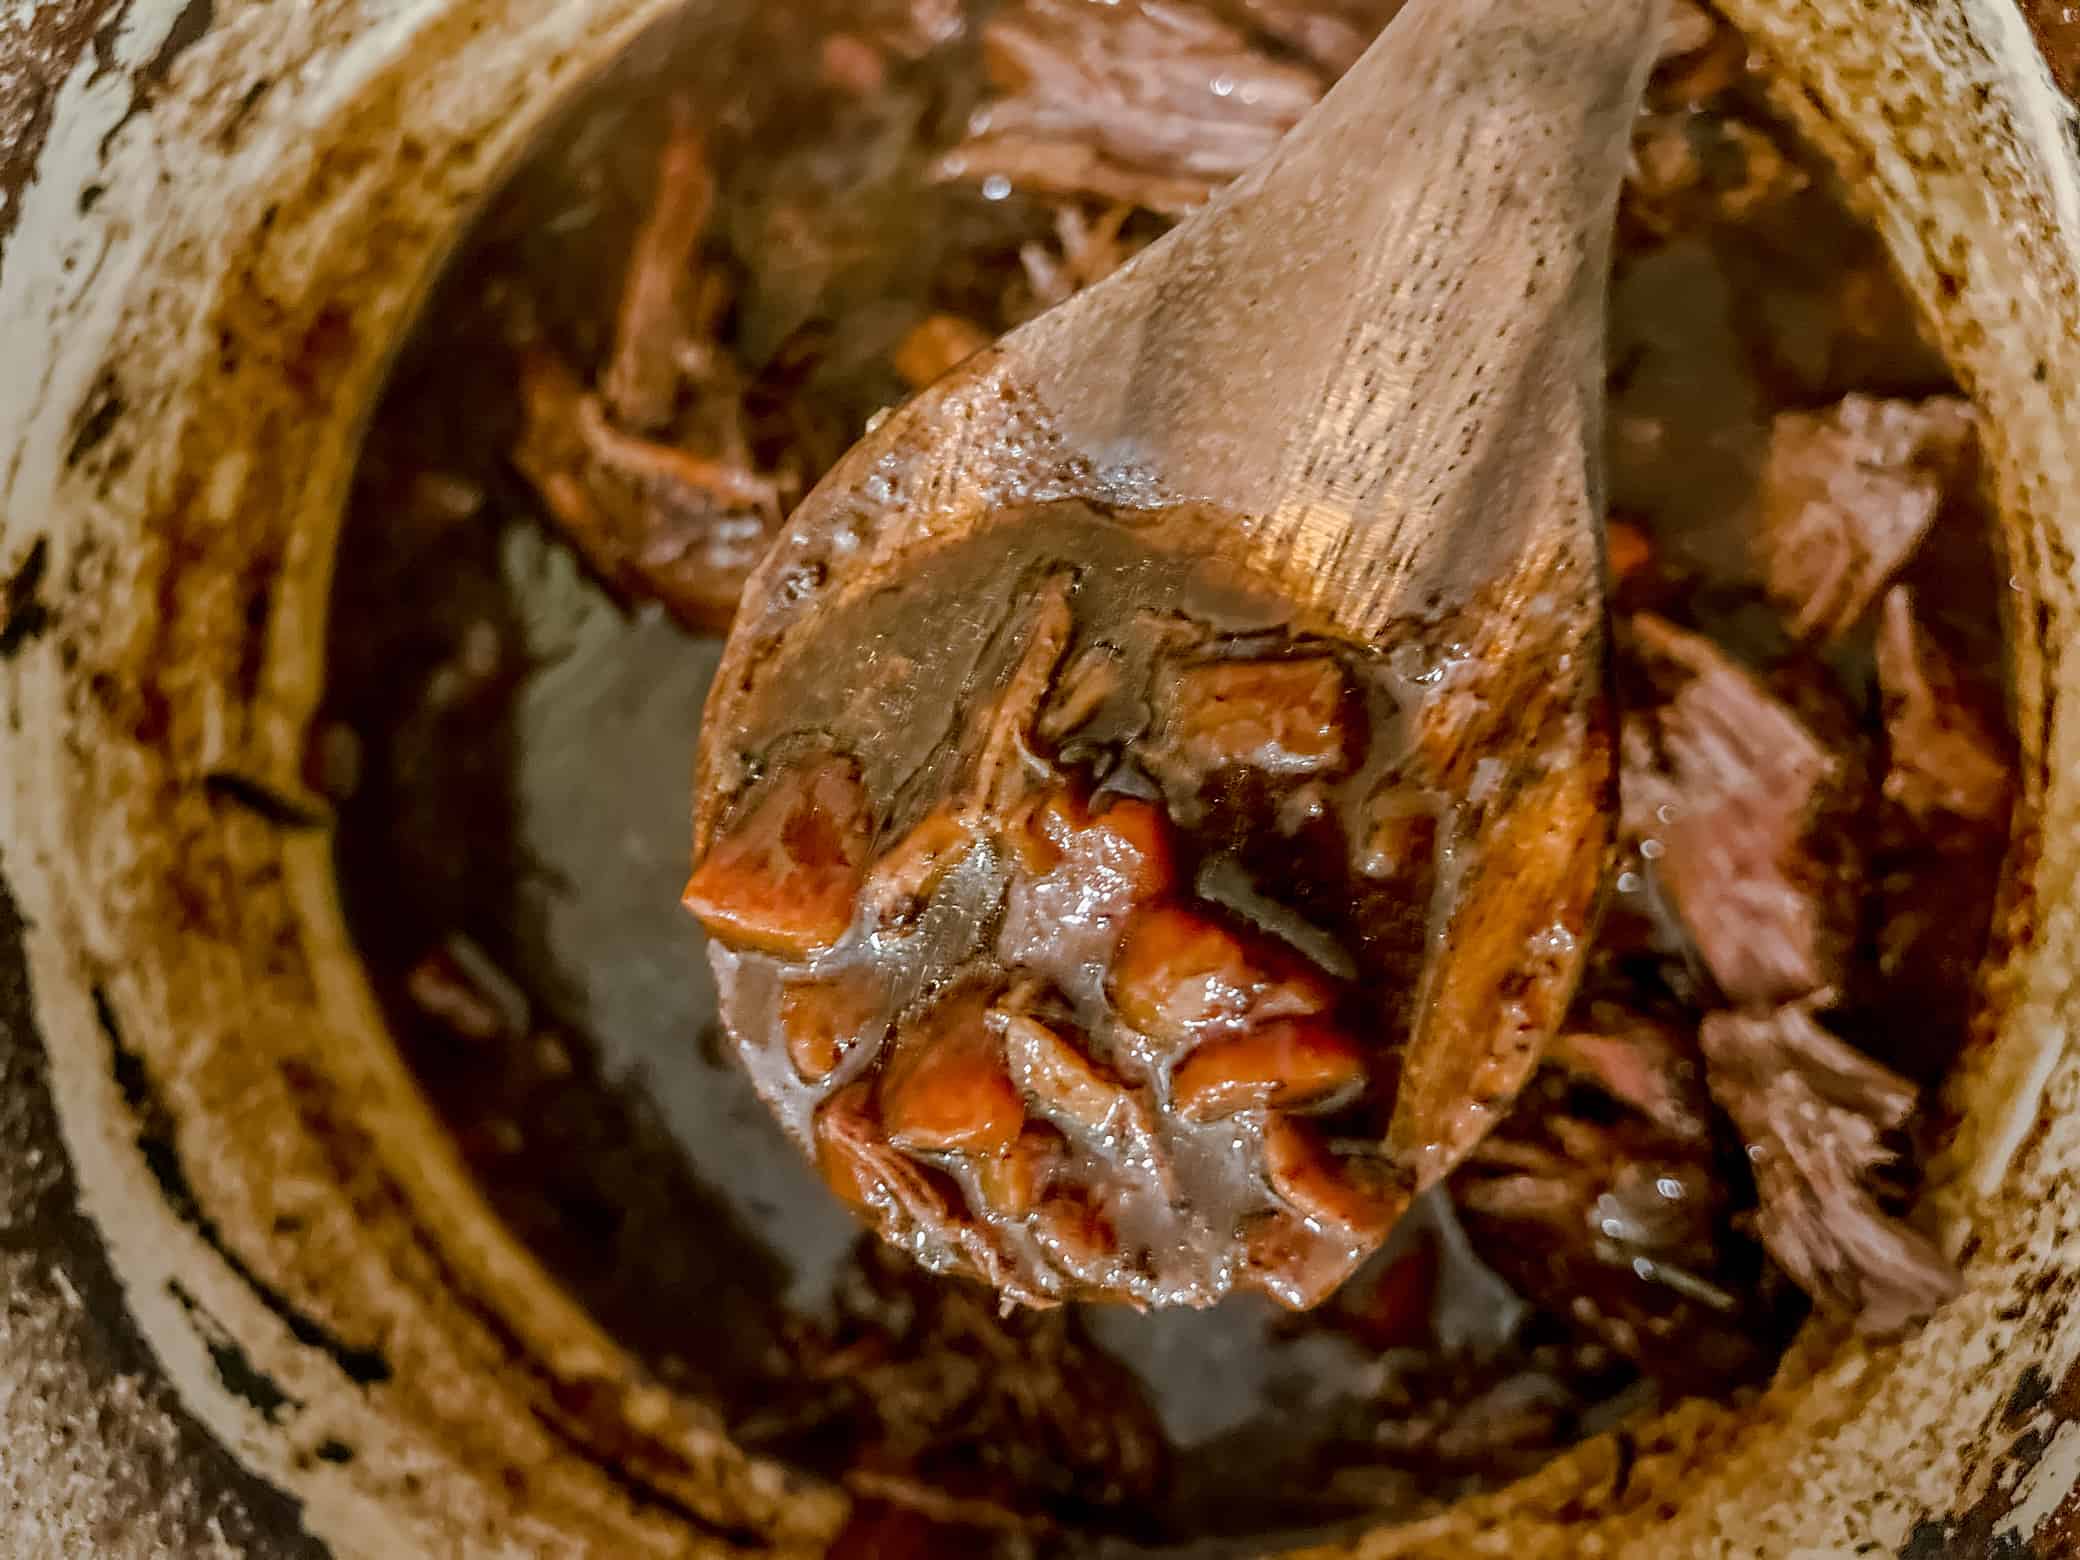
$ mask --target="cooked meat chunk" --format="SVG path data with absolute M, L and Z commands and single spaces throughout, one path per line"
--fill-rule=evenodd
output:
M 1846 933 L 1837 911 L 1852 870 L 1844 859 L 1845 815 L 1855 812 L 1844 763 L 1754 676 L 1703 638 L 1644 613 L 1630 620 L 1637 654 L 1670 693 L 1666 703 L 1627 715 L 1621 745 L 1623 825 L 1721 990 L 1737 1004 L 1766 1004 L 1794 999 L 1839 981 Z
M 1063 671 L 1051 700 L 1042 713 L 1038 725 L 1039 734 L 1053 745 L 1062 745 L 1124 690 L 1124 673 L 1119 652 L 1107 643 L 1086 647 Z
M 938 312 L 923 319 L 904 337 L 891 354 L 891 364 L 910 389 L 921 389 L 990 344 L 993 337 L 974 322 L 960 316 Z
M 414 1006 L 459 1039 L 475 1042 L 518 1039 L 526 1034 L 531 1019 L 526 995 L 469 938 L 451 936 L 421 957 L 406 976 L 406 994 Z
M 1890 1335 L 1924 1318 L 1958 1290 L 1958 1275 L 1930 1240 L 1884 1210 L 1873 1179 L 1896 1158 L 1884 1135 L 1903 1126 L 1915 1108 L 1915 1091 L 1904 1079 L 1842 1041 L 1816 1022 L 1812 1002 L 1798 1002 L 1760 1013 L 1718 1013 L 1705 1018 L 1702 1035 L 1709 1088 L 1748 1144 L 1760 1200 L 1758 1229 L 1769 1252 L 1806 1291 L 1870 1335 Z
M 993 1154 L 1009 1148 L 1024 1126 L 1024 1104 L 1006 1066 L 1003 1038 L 988 1021 L 988 993 L 970 989 L 938 1001 L 921 1017 L 899 1026 L 894 1049 L 879 1079 L 877 1098 L 881 1120 L 893 1144 L 908 1150 Z
M 1330 1297 L 1365 1260 L 1368 1248 L 1324 1227 L 1313 1218 L 1278 1209 L 1253 1216 L 1243 1234 L 1243 1259 L 1251 1281 L 1285 1308 L 1306 1311 Z
M 1329 657 L 1290 660 L 1224 660 L 1181 668 L 1168 694 L 1165 727 L 1147 755 L 1151 765 L 1200 785 L 1208 775 L 1226 769 L 1245 768 L 1276 775 L 1329 774 L 1347 769 L 1354 759 L 1349 684 L 1339 664 Z
M 873 1112 L 871 1086 L 853 1083 L 832 1097 L 818 1112 L 814 1126 L 819 1163 L 829 1184 L 848 1202 L 859 1208 L 873 1208 L 895 1220 L 901 1229 L 938 1229 L 957 1214 L 957 1191 L 947 1178 L 895 1150 L 887 1141 Z
M 1024 866 L 1041 882 L 1062 874 L 1072 886 L 1066 890 L 1076 895 L 1075 915 L 1116 914 L 1167 895 L 1176 881 L 1170 830 L 1162 814 L 1148 803 L 1125 797 L 1108 797 L 1101 811 L 1066 787 L 1051 792 L 1023 819 L 1014 841 Z
M 1029 1013 L 1008 1007 L 992 1013 L 1000 1027 L 1013 1078 L 1026 1096 L 1048 1115 L 1087 1134 L 1112 1136 L 1131 1131 L 1146 1131 L 1141 1106 L 1126 1084 L 1067 1035 L 1065 1023 L 1047 1023 Z
M 1126 233 L 1127 226 L 1137 208 L 1132 202 L 1114 200 L 1098 206 L 1093 216 L 1082 201 L 1065 201 L 1057 206 L 1053 216 L 1055 241 L 1052 246 L 1034 240 L 1021 246 L 1019 256 L 1023 281 L 1038 308 L 1047 308 L 1104 279 L 1152 240 L 1146 232 Z
M 828 1077 L 854 1050 L 878 1045 L 888 1030 L 883 1014 L 887 998 L 881 982 L 865 966 L 856 966 L 830 977 L 794 979 L 783 984 L 780 1002 L 780 1020 L 791 1065 L 805 1082 L 819 1082 Z
M 1256 28 L 1309 60 L 1331 81 L 1350 67 L 1403 6 L 1406 0 L 1238 0 L 1239 8 Z
M 662 427 L 671 417 L 681 378 L 677 350 L 686 329 L 685 300 L 694 283 L 692 267 L 715 200 L 715 181 L 709 166 L 705 142 L 687 101 L 675 100 L 667 142 L 659 158 L 656 192 L 628 262 L 616 324 L 613 354 L 601 381 L 602 395 L 617 419 L 629 427 L 648 430 Z
M 874 862 L 865 877 L 861 899 L 874 926 L 886 927 L 915 921 L 943 880 L 981 841 L 980 824 L 971 809 L 942 806 L 931 811 Z
M 982 128 L 939 165 L 944 176 L 972 179 L 1003 176 L 1015 187 L 1053 196 L 1091 196 L 1180 214 L 1261 158 L 1318 98 L 1325 85 L 1314 70 L 1280 62 L 1253 45 L 1245 33 L 1186 0 L 1127 0 L 1103 7 L 1076 0 L 1015 0 L 991 17 L 983 36 L 990 77 L 1000 96 L 988 106 Z
M 1188 1121 L 1211 1121 L 1258 1108 L 1292 1111 L 1322 1108 L 1347 1101 L 1365 1083 L 1366 1069 L 1361 1047 L 1338 1027 L 1319 1018 L 1279 1019 L 1240 1033 L 1208 1039 L 1180 1062 L 1172 1074 L 1172 1106 Z
M 1293 1209 L 1305 1218 L 1349 1233 L 1361 1245 L 1370 1247 L 1385 1235 L 1408 1204 L 1409 1195 L 1376 1160 L 1335 1153 L 1311 1127 L 1275 1113 L 1264 1123 L 1264 1157 L 1271 1188 Z
M 1029 1226 L 1039 1245 L 1056 1268 L 1096 1292 L 1114 1287 L 1119 1279 L 1120 1242 L 1115 1223 L 1096 1191 L 1079 1186 L 1056 1186 L 1043 1196 Z
M 1191 1046 L 1214 1033 L 1322 1013 L 1333 1000 L 1327 981 L 1295 956 L 1261 937 L 1244 934 L 1205 914 L 1174 906 L 1159 906 L 1139 912 L 1129 919 L 1112 977 L 1111 998 L 1126 1021 L 1164 1048 Z
M 1062 1134 L 1045 1123 L 1029 1121 L 1018 1137 L 998 1155 L 982 1159 L 976 1166 L 977 1186 L 987 1206 L 1002 1217 L 1021 1220 L 1035 1209 L 1052 1179 L 1067 1159 L 1068 1145 Z
M 1168 895 L 1176 879 L 1170 824 L 1156 808 L 1140 800 L 1112 797 L 1100 813 L 1069 788 L 1051 792 L 1013 825 L 1010 847 L 1022 869 L 1013 878 L 998 939 L 998 954 L 1008 965 L 1032 971 L 1070 989 L 1089 990 L 1101 984 L 1132 913 Z
M 1687 1389 L 1718 1388 L 1752 1376 L 1763 1360 L 1756 1315 L 1746 1315 L 1741 1265 L 1733 1259 L 1724 1190 L 1709 1145 L 1672 1138 L 1639 1119 L 1605 1121 L 1571 1113 L 1561 1078 L 1548 1073 L 1527 1092 L 1517 1112 L 1475 1150 L 1450 1183 L 1461 1220 L 1481 1257 L 1523 1295 L 1560 1313 L 1657 1378 Z
M 1759 548 L 1769 590 L 1788 612 L 1795 635 L 1826 641 L 1838 638 L 1862 620 L 1915 548 L 1968 468 L 1975 435 L 1969 403 L 1950 396 L 1917 402 L 1850 395 L 1823 413 L 1785 412 L 1776 416 L 1762 476 Z
M 779 515 L 783 492 L 776 481 L 734 460 L 710 458 L 619 431 L 610 424 L 598 398 L 583 391 L 566 365 L 539 347 L 524 354 L 521 371 L 522 431 L 512 453 L 514 464 L 533 486 L 561 531 L 609 586 L 634 596 L 660 600 L 690 628 L 710 632 L 727 625 L 751 568 L 763 554 Z
M 1807 187 L 1805 172 L 1788 159 L 1769 134 L 1734 117 L 1700 116 L 1679 103 L 1668 111 L 1644 114 L 1636 126 L 1622 209 L 1625 217 L 1656 237 L 1664 239 L 1709 223 L 1741 225 Z
M 1000 825 L 1038 780 L 1033 743 L 1038 712 L 1048 693 L 1052 669 L 1063 653 L 1070 625 L 1068 576 L 1059 573 L 1045 582 L 1026 615 L 1022 645 L 997 699 L 987 707 L 987 717 L 970 731 L 960 778 L 952 794 L 917 823 L 869 870 L 863 897 L 872 919 L 883 925 L 915 920 L 948 872 Z
M 1436 812 L 1423 806 L 1419 797 L 1411 796 L 1405 787 L 1390 781 L 1369 799 L 1365 810 L 1363 843 L 1356 867 L 1368 878 L 1411 880 L 1429 873 L 1435 864 L 1440 821 Z
M 746 946 L 797 958 L 823 951 L 838 942 L 851 926 L 872 840 L 867 802 L 857 769 L 847 758 L 829 756 L 790 763 L 756 789 L 715 839 L 687 885 L 684 902 L 713 934 Z
M 1065 570 L 1052 573 L 1040 584 L 1025 612 L 1019 653 L 979 729 L 981 741 L 962 800 L 970 807 L 984 808 L 1002 816 L 1031 788 L 1037 722 L 1054 684 L 1054 673 L 1067 648 L 1072 631 L 1073 574 Z
M 1969 704 L 1957 669 L 1916 620 L 1911 593 L 1903 586 L 1889 590 L 1883 605 L 1876 649 L 1877 674 L 1883 695 L 1889 766 L 1883 784 L 1884 796 L 1924 822 L 1941 812 L 1972 825 L 2003 827 L 2013 795 L 2013 777 L 2003 741 Z
M 997 1296 L 978 1284 L 933 1276 L 879 1242 L 863 1241 L 838 1286 L 836 1315 L 802 1339 L 803 1371 L 816 1390 L 803 1432 L 858 1449 L 857 1466 L 879 1475 L 869 1483 L 881 1496 L 937 1518 L 1046 1529 L 1049 1516 L 1087 1519 L 1090 1506 L 1137 1508 L 1150 1501 L 1165 1471 L 1166 1444 L 1159 1423 L 1137 1378 L 1089 1338 L 1077 1314 L 1067 1309 L 1000 1311 Z M 922 1550 L 918 1529 L 881 1533 L 894 1547 L 874 1547 L 872 1539 L 854 1552 L 862 1556 L 972 1556 L 986 1552 L 979 1534 L 955 1532 L 943 1546 Z
M 1665 1020 L 1625 1008 L 1606 1000 L 1586 1003 L 1548 1046 L 1547 1061 L 1576 1082 L 1594 1086 L 1676 1139 L 1693 1143 L 1709 1137 L 1708 1109 L 1694 1035 Z

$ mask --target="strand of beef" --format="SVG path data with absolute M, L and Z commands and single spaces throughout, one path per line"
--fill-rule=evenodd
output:
M 1826 643 L 1838 641 L 1865 618 L 1922 540 L 1970 462 L 1974 424 L 1968 404 L 1953 396 L 1916 402 L 1852 394 L 1821 413 L 1787 412 L 1775 417 L 1762 475 L 1758 543 L 1769 591 L 1785 610 L 1794 636 Z
M 1126 202 L 1179 216 L 1263 157 L 1323 94 L 1330 80 L 1317 67 L 1276 59 L 1239 27 L 1187 0 L 1125 0 L 1096 7 L 1083 0 L 1016 0 L 994 14 L 983 32 L 986 65 L 996 94 L 973 134 L 939 162 L 940 176 L 975 181 L 997 179 L 1047 196 Z
M 726 630 L 746 580 L 801 485 L 799 471 L 761 471 L 750 457 L 741 376 L 719 337 L 729 292 L 723 272 L 698 262 L 716 191 L 703 137 L 687 105 L 679 102 L 659 159 L 656 193 L 627 263 L 610 355 L 593 392 L 523 319 L 516 323 L 523 425 L 510 455 L 564 535 L 609 586 L 631 600 L 658 600 L 691 630 Z
M 1885 1136 L 1902 1128 L 1917 1106 L 1913 1085 L 1827 1031 L 1814 1018 L 1815 1002 L 1807 999 L 1760 1013 L 1718 1012 L 1705 1017 L 1701 1035 L 1713 1097 L 1729 1114 L 1748 1146 L 1759 1194 L 1758 1231 L 1773 1256 L 1808 1293 L 1870 1334 L 1887 1336 L 1921 1320 L 1958 1291 L 1958 1275 L 1931 1240 L 1887 1213 L 1877 1179 L 1898 1155 Z
M 1570 1304 L 1577 1318 L 1661 1380 L 1696 1380 L 1701 1353 L 1656 1356 L 1657 1327 L 1694 1299 L 1645 1281 L 1662 1253 L 1612 1244 L 1599 1211 L 1629 1173 L 1686 1144 L 1708 1166 L 1711 1151 L 1694 1133 L 1700 1079 L 1738 1132 L 1760 1204 L 1754 1225 L 1769 1253 L 1804 1290 L 1869 1333 L 1897 1332 L 1955 1293 L 1956 1276 L 1930 1241 L 1894 1216 L 1905 1184 L 1889 1179 L 1917 1102 L 1909 1077 L 1934 1077 L 1962 1030 L 1971 970 L 1982 955 L 2013 787 L 2005 737 L 1898 579 L 1938 521 L 1973 535 L 1971 420 L 1955 397 L 1913 402 L 1851 396 L 1831 409 L 1777 417 L 1762 477 L 1758 558 L 1789 635 L 1871 654 L 1883 713 L 1882 767 L 1857 709 L 1824 665 L 1794 654 L 1768 683 L 1704 637 L 1649 613 L 1633 613 L 1619 636 L 1629 703 L 1621 742 L 1623 811 L 1617 906 L 1603 931 L 1595 978 L 1530 1097 L 1454 1183 L 1476 1241 L 1526 1293 Z M 1658 559 L 1643 535 L 1616 526 L 1612 559 L 1628 595 L 1652 594 Z M 1742 1244 L 1723 1207 L 1692 1225 L 1691 1260 L 1707 1275 Z M 1662 1023 L 1642 1015 L 1639 978 L 1618 973 L 1628 958 L 1701 1017 Z M 1624 1105 L 1619 1134 L 1560 1083 L 1565 1079 Z M 1883 1065 L 1819 1023 L 1825 1011 L 1897 1065 Z M 1969 574 L 1988 571 L 1990 555 L 1944 537 Z M 1709 1353 L 1717 1322 L 1751 1323 L 1724 1315 L 1686 1325 Z M 1721 1291 L 1755 1304 L 1752 1279 Z
M 1870 1179 L 1888 1160 L 1879 1139 L 1904 1125 L 1915 1103 L 1911 1084 L 1819 1028 L 1812 1015 L 1835 1005 L 1845 989 L 1867 887 L 1863 846 L 1870 800 L 1868 766 L 1844 731 L 1829 745 L 1758 678 L 1703 638 L 1643 613 L 1628 625 L 1632 657 L 1662 701 L 1627 713 L 1623 751 L 1624 832 L 1641 880 L 1654 884 L 1725 1009 L 1705 1016 L 1702 1032 L 1707 1086 L 1747 1143 L 1760 1197 L 1759 1232 L 1772 1255 L 1811 1295 L 1880 1333 L 1925 1316 L 1954 1283 L 1935 1249 L 1891 1216 Z M 1806 672 L 1807 706 L 1822 710 L 1824 687 Z M 1838 1051 L 1862 1063 L 1852 1089 Z

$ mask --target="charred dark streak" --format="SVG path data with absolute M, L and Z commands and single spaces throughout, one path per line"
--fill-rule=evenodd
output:
M 291 1415 L 287 1411 L 300 1411 L 303 1406 L 267 1374 L 258 1369 L 226 1328 L 203 1308 L 178 1280 L 167 1284 L 169 1294 L 189 1316 L 203 1340 L 220 1383 L 230 1393 L 251 1405 L 269 1424 L 279 1426 Z
M 64 464 L 68 470 L 75 468 L 109 436 L 126 408 L 126 402 L 118 382 L 111 371 L 104 369 L 75 414 L 72 435 L 67 446 Z M 88 192 L 82 194 L 83 210 L 89 193 L 101 187 L 91 185 Z
M 1636 1439 L 1630 1431 L 1620 1429 L 1613 1438 L 1616 1463 L 1610 1494 L 1611 1502 L 1620 1502 L 1626 1493 L 1637 1462 L 1638 1448 Z
M 215 142 L 219 149 L 228 152 L 235 150 L 246 126 L 258 105 L 274 84 L 272 77 L 260 77 L 250 84 L 216 133 Z
M 91 48 L 104 67 L 113 69 L 113 38 L 128 10 L 128 0 L 59 0 L 15 8 L 18 15 L 0 19 L 0 54 L 20 53 L 24 58 L 42 58 L 46 67 L 30 73 L 21 89 L 0 102 L 0 168 L 0 273 L 4 273 L 8 243 L 23 207 L 22 194 L 32 182 L 49 132 L 55 99 L 77 63 Z
M 325 827 L 331 819 L 325 810 L 310 803 L 293 798 L 262 782 L 230 770 L 214 770 L 205 775 L 202 783 L 205 791 L 213 800 L 241 808 L 280 828 L 301 830 Z
M 12 658 L 26 645 L 47 631 L 53 616 L 40 598 L 40 589 L 48 564 L 47 539 L 38 536 L 20 566 L 7 581 L 0 597 L 0 660 Z
M 176 17 L 153 58 L 132 73 L 131 99 L 123 114 L 101 139 L 97 153 L 104 162 L 115 139 L 131 120 L 150 106 L 153 97 L 166 80 L 178 58 L 205 35 L 215 20 L 214 0 L 188 0 Z M 106 62 L 97 37 L 97 54 Z
M 2010 1428 L 2016 1427 L 2032 1414 L 2050 1397 L 2052 1390 L 2051 1380 L 2037 1364 L 2030 1364 L 2020 1375 L 2003 1411 L 2003 1423 Z
M 124 1039 L 105 987 L 97 983 L 91 991 L 97 1019 L 111 1049 L 111 1074 L 138 1122 L 137 1145 L 170 1211 L 195 1232 L 299 1343 L 326 1354 L 352 1382 L 374 1386 L 390 1379 L 392 1369 L 380 1351 L 348 1344 L 324 1325 L 306 1314 L 251 1270 L 245 1260 L 228 1246 L 214 1220 L 199 1206 L 175 1143 L 175 1124 L 171 1111 L 157 1094 L 141 1056 Z
M 244 700 L 252 703 L 259 695 L 275 591 L 281 571 L 281 547 L 271 538 L 255 545 L 254 553 L 240 571 L 240 588 L 243 605 L 242 620 L 244 632 L 240 641 L 235 688 Z

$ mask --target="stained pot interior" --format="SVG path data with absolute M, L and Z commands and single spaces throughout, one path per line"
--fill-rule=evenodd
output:
M 697 15 L 656 29 L 550 123 L 437 286 L 376 414 L 336 565 L 328 692 L 314 740 L 317 764 L 351 762 L 336 827 L 348 918 L 404 1055 L 501 1217 L 606 1328 L 673 1386 L 715 1405 L 730 1426 L 837 1477 L 854 1450 L 827 1435 L 770 1442 L 771 1426 L 813 1414 L 818 1392 L 790 1380 L 790 1330 L 825 1313 L 859 1231 L 770 1120 L 720 1039 L 701 937 L 675 905 L 688 854 L 687 775 L 719 644 L 679 630 L 654 605 L 626 610 L 560 545 L 501 453 L 516 435 L 504 323 L 521 288 L 550 335 L 594 356 L 673 94 L 719 98 L 730 68 Z M 1617 503 L 1655 513 L 1671 547 L 1726 551 L 1724 516 L 1748 508 L 1764 405 L 1797 405 L 1854 387 L 1914 396 L 1948 388 L 1945 371 L 1817 163 L 1814 181 L 1770 231 L 1798 248 L 1759 256 L 1741 227 L 1642 252 L 1620 275 L 1614 426 L 1665 412 L 1681 461 L 1614 451 Z M 1089 1513 L 1071 1547 L 1122 1528 L 1148 1543 L 1285 1535 L 1379 1520 L 1522 1469 L 1513 1456 L 1482 1474 L 1368 1464 L 1361 1442 L 1382 1364 L 1345 1334 L 1243 1297 L 1201 1314 L 1080 1307 L 1079 1326 L 1135 1375 L 1172 1443 L 1161 1505 Z M 891 232 L 949 234 L 951 252 L 1031 225 L 877 152 L 838 172 L 818 212 L 843 233 L 927 251 L 882 281 L 869 306 L 889 314 L 932 279 L 931 241 L 905 244 Z M 457 941 L 512 982 L 530 1013 L 523 1037 L 470 1040 L 413 1001 L 409 969 L 429 951 Z M 1795 364 L 1799 306 L 1825 312 L 1820 287 L 1766 292 L 1744 276 L 1766 262 L 1819 278 L 1863 267 L 1883 326 Z M 1523 1319 L 1523 1305 L 1452 1237 L 1440 1331 L 1458 1350 L 1495 1350 Z M 818 38 L 846 21 L 799 6 L 741 44 L 774 101 L 805 92 Z M 1653 1387 L 1612 1370 L 1611 1384 L 1557 1443 L 1635 1420 L 1658 1403 Z M 745 113 L 767 116 L 774 160 L 832 155 L 814 128 L 796 142 L 755 92 Z M 895 126 L 902 157 L 922 162 L 932 137 Z M 1757 321 L 1766 299 L 1793 318 L 1774 340 Z M 957 124 L 975 105 L 957 95 L 933 113 Z M 1733 594 L 1720 612 L 1755 615 L 1756 603 Z M 952 67 L 973 95 L 979 72 L 969 59 Z M 847 201 L 848 177 L 877 193 Z M 1746 360 L 1783 364 L 1758 378 Z
M 150 252 L 123 254 L 123 292 L 71 340 L 74 379 L 91 384 L 92 350 L 124 348 L 133 408 L 81 462 L 44 461 L 62 632 L 14 667 L 9 812 L 39 999 L 69 1141 L 145 1328 L 219 1434 L 306 1500 L 306 1519 L 346 1553 L 436 1549 L 493 1538 L 666 1554 L 691 1545 L 814 1545 L 840 1517 L 836 1501 L 728 1447 L 713 1419 L 594 1327 L 499 1229 L 390 1049 L 332 905 L 330 849 L 302 775 L 302 734 L 317 695 L 328 555 L 362 414 L 436 264 L 521 139 L 511 103 L 569 92 L 654 19 L 655 7 L 601 6 L 582 25 L 429 2 L 351 49 L 307 37 L 306 78 L 258 100 L 259 148 L 241 162 L 220 145 L 222 95 L 267 48 L 244 36 L 193 52 L 158 125 L 164 157 L 190 144 L 228 161 L 219 209 L 165 214 Z M 1937 1196 L 1961 1221 L 1974 1291 L 1907 1350 L 1876 1356 L 1809 1334 L 1768 1401 L 1743 1421 L 1700 1407 L 1638 1432 L 1618 1473 L 1609 1442 L 1592 1443 L 1528 1483 L 1367 1544 L 1366 1553 L 1431 1553 L 1483 1541 L 1517 1554 L 1578 1553 L 1591 1526 L 1618 1553 L 1758 1552 L 1773 1533 L 1899 1544 L 2011 1450 L 1999 1417 L 2021 1364 L 2042 1359 L 2062 1379 L 2059 1169 L 2072 1153 L 2056 1115 L 2032 1132 L 2040 1097 L 2064 1104 L 2066 835 L 2052 671 L 2065 615 L 2073 484 L 2059 441 L 2071 359 L 2070 167 L 2053 137 L 2049 90 L 1991 6 L 1909 7 L 1850 29 L 1790 3 L 1734 6 L 1760 46 L 1797 69 L 1792 106 L 1852 170 L 1958 369 L 1993 415 L 1995 487 L 2018 562 L 2017 688 L 2035 817 L 2016 897 L 2019 957 L 1999 986 L 2007 1024 L 1955 1086 L 1965 1122 Z M 264 1412 L 211 1368 L 229 1342 L 294 1405 Z M 102 220 L 143 218 L 153 181 L 113 179 Z M 292 805 L 254 811 L 224 777 Z M 1940 82 L 1974 111 L 1931 114 Z

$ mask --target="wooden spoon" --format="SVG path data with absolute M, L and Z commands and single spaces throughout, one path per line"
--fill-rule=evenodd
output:
M 1202 546 L 1268 578 L 1308 618 L 1361 645 L 1420 642 L 1432 685 L 1415 718 L 1416 739 L 1458 801 L 1457 834 L 1440 871 L 1428 957 L 1383 1151 L 1410 1187 L 1434 1183 L 1482 1136 L 1530 1072 L 1574 985 L 1603 870 L 1612 788 L 1597 461 L 1608 248 L 1631 126 L 1658 38 L 1658 0 L 1414 0 L 1266 162 L 1115 275 L 1015 331 L 879 422 L 799 507 L 750 583 L 708 704 L 697 779 L 696 853 L 789 715 L 770 699 L 811 615 L 840 609 L 1009 509 L 1062 497 L 1116 507 L 1203 502 L 1233 520 L 1209 524 Z

